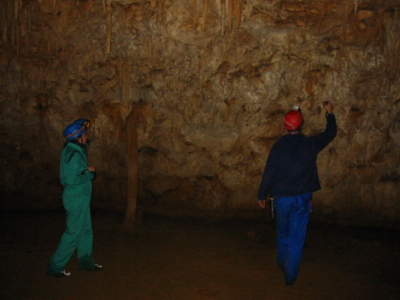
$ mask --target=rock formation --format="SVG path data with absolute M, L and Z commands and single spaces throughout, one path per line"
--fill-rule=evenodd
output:
M 139 210 L 160 213 L 211 216 L 259 216 L 256 199 L 260 178 L 270 146 L 283 134 L 282 114 L 296 104 L 301 107 L 306 120 L 304 134 L 311 135 L 323 130 L 325 123 L 322 102 L 329 99 L 334 103 L 338 124 L 338 137 L 320 154 L 318 162 L 322 189 L 314 194 L 314 212 L 323 219 L 355 223 L 396 224 L 400 217 L 400 99 L 399 64 L 400 42 L 400 2 L 392 0 L 316 1 L 212 0 L 6 0 L 0 2 L 0 100 L 1 208 L 48 208 L 61 206 L 58 173 L 59 155 L 63 146 L 63 128 L 78 117 L 92 118 L 93 126 L 90 160 L 99 170 L 95 184 L 93 206 L 125 210 L 127 195 L 135 182 L 128 178 L 129 157 L 137 159 L 137 197 Z M 137 137 L 136 144 L 128 141 L 133 131 Z M 135 119 L 128 123 L 128 116 L 133 114 Z

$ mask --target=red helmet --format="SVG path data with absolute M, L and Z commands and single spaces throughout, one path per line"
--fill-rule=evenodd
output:
M 299 128 L 302 125 L 303 121 L 302 113 L 296 110 L 291 110 L 284 115 L 284 127 L 288 130 L 295 130 Z

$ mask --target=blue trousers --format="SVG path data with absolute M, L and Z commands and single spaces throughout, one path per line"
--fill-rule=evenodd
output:
M 278 251 L 277 260 L 280 268 L 284 274 L 285 280 L 288 283 L 294 283 L 298 275 L 307 229 L 311 207 L 312 192 L 297 196 L 275 198 L 276 219 L 277 225 L 277 237 Z

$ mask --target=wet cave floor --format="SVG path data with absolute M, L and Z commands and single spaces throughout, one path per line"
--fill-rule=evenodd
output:
M 76 256 L 71 259 L 66 269 L 73 275 L 60 279 L 46 276 L 45 271 L 48 260 L 55 250 L 65 227 L 65 214 L 62 210 L 53 212 L 2 212 L 0 224 L 0 261 L 1 265 L 0 290 L 0 299 L 41 299 L 93 299 L 97 300 L 108 299 L 168 300 L 215 299 L 239 300 L 266 299 L 400 299 L 400 231 L 392 229 L 361 228 L 315 223 L 311 218 L 299 276 L 294 286 L 285 286 L 283 277 L 276 264 L 276 241 L 275 224 L 268 220 L 249 220 L 211 221 L 144 215 L 141 223 L 130 229 L 123 229 L 121 216 L 114 213 L 99 211 L 93 212 L 94 241 L 93 258 L 105 268 L 98 272 L 79 272 Z

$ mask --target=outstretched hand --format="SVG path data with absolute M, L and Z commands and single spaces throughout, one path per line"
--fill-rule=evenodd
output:
M 324 102 L 323 105 L 323 106 L 328 114 L 334 113 L 333 112 L 333 105 L 330 100 L 328 100 Z

